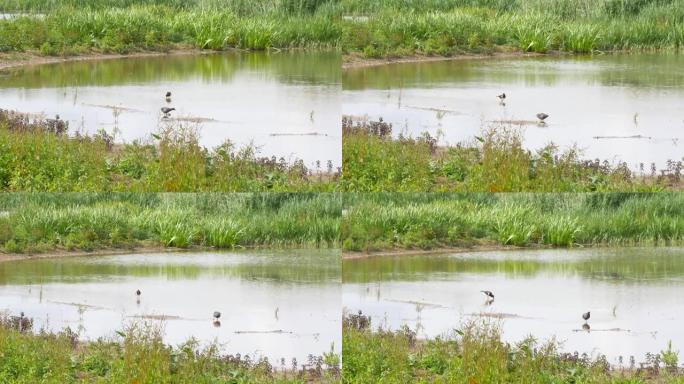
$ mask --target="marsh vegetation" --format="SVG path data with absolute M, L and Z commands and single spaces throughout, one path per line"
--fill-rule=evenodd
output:
M 33 119 L 24 114 L 0 110 L 0 191 L 29 191 L 52 192 L 92 191 L 189 192 L 216 191 L 335 191 L 339 172 L 330 165 L 319 164 L 319 169 L 308 169 L 302 160 L 289 161 L 283 158 L 261 156 L 253 145 L 239 147 L 229 141 L 210 149 L 199 144 L 199 134 L 192 124 L 178 124 L 162 127 L 149 138 L 122 144 L 115 143 L 113 136 L 105 131 L 94 134 L 67 134 L 68 126 L 58 119 Z
M 180 248 L 197 247 L 224 248 L 251 247 L 334 247 L 339 241 L 341 198 L 335 194 L 290 194 L 286 193 L 256 194 L 153 194 L 117 193 L 31 194 L 0 194 L 0 243 L 5 253 L 34 253 L 54 251 L 92 250 L 112 248 L 122 249 L 147 246 Z
M 342 189 L 352 192 L 570 192 L 650 191 L 677 190 L 681 188 L 682 162 L 677 160 L 669 160 L 662 169 L 657 169 L 654 163 L 650 169 L 632 170 L 626 163 L 584 158 L 579 148 L 573 147 L 563 150 L 551 143 L 543 147 L 532 150 L 525 148 L 521 131 L 508 124 L 493 124 L 484 128 L 480 134 L 454 145 L 440 146 L 437 138 L 427 133 L 417 136 L 394 135 L 392 124 L 382 121 L 356 121 L 350 117 L 343 117 L 343 168 Z
M 580 194 L 547 193 L 543 194 L 452 194 L 426 193 L 379 193 L 375 194 L 345 194 L 345 214 L 342 221 L 341 236 L 344 249 L 352 251 L 370 251 L 400 249 L 429 249 L 439 247 L 470 247 L 478 245 L 526 246 L 561 246 L 678 244 L 684 239 L 684 198 L 679 193 L 602 193 Z

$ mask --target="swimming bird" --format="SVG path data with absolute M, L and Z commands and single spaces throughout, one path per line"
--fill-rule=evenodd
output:
M 165 97 L 166 102 L 169 103 L 171 102 L 171 97 L 172 95 L 170 91 L 167 91 Z
M 213 314 L 213 318 L 217 320 L 221 317 L 221 313 L 218 311 L 214 311 Z
M 170 112 L 174 111 L 175 109 L 176 108 L 163 107 L 162 106 L 161 111 L 164 115 L 164 117 L 169 117 Z
M 549 115 L 545 113 L 540 113 L 536 114 L 536 116 L 540 121 L 540 123 L 544 123 L 544 120 L 549 117 Z
M 497 99 L 498 97 L 502 103 L 506 98 L 506 94 L 504 93 L 497 95 Z
M 493 300 L 495 296 L 494 295 L 491 291 L 483 290 L 484 291 L 480 291 L 484 294 L 489 298 Z
M 590 316 L 590 311 L 587 312 L 582 314 L 582 317 L 585 321 L 586 322 L 589 320 Z
M 141 291 L 139 290 L 140 289 L 136 290 L 136 295 L 139 296 L 141 295 Z

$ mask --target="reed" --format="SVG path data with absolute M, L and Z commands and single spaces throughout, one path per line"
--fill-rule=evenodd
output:
M 68 193 L 64 194 L 40 193 L 0 194 L 0 211 L 8 212 L 0 216 L 0 252 L 15 253 L 34 253 L 61 250 L 69 251 L 154 246 L 183 248 L 192 247 L 219 248 L 258 247 L 336 247 L 339 243 L 341 200 L 340 195 L 323 193 L 309 194 L 282 194 L 278 193 L 256 194 L 168 194 Z
M 346 210 L 341 229 L 343 248 L 350 251 L 370 251 L 392 249 L 428 249 L 440 247 L 470 247 L 478 245 L 551 246 L 566 247 L 600 245 L 661 245 L 680 244 L 684 239 L 684 199 L 679 193 L 649 193 L 529 194 L 449 194 L 384 193 L 380 194 L 346 194 L 344 205 Z

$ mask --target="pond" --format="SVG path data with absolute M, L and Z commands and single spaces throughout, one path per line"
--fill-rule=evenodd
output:
M 146 322 L 163 327 L 166 342 L 176 345 L 195 337 L 204 345 L 217 340 L 225 353 L 267 357 L 276 366 L 280 359 L 304 361 L 309 354 L 318 355 L 334 350 L 339 354 L 341 341 L 340 274 L 339 251 L 261 251 L 233 253 L 170 253 L 29 260 L 0 263 L 0 310 L 17 316 L 21 310 L 34 321 L 34 327 L 58 331 L 68 326 L 86 339 L 117 336 L 115 332 L 131 322 Z M 213 311 L 221 312 L 220 325 L 214 323 Z M 136 289 L 141 291 L 140 297 L 136 297 Z
M 32 116 L 52 118 L 57 114 L 69 123 L 69 131 L 94 133 L 103 128 L 110 134 L 115 133 L 118 141 L 130 142 L 137 139 L 152 140 L 150 134 L 167 125 L 183 125 L 199 129 L 202 144 L 209 147 L 219 146 L 228 138 L 240 147 L 251 143 L 260 148 L 260 155 L 282 157 L 291 161 L 302 158 L 309 167 L 319 161 L 325 166 L 328 160 L 339 166 L 341 159 L 340 110 L 341 100 L 341 59 L 338 53 L 314 52 L 236 53 L 184 55 L 81 61 L 21 67 L 0 72 L 0 97 L 2 108 L 28 113 Z M 166 106 L 176 108 L 167 119 L 163 117 L 160 108 Z M 165 97 L 167 90 L 172 94 L 169 103 Z
M 380 325 L 393 329 L 406 325 L 418 332 L 419 337 L 433 337 L 445 334 L 476 318 L 501 324 L 504 339 L 513 342 L 521 341 L 530 334 L 543 342 L 555 337 L 562 343 L 562 351 L 606 355 L 608 362 L 627 365 L 631 355 L 638 361 L 644 361 L 645 353 L 659 353 L 671 341 L 675 349 L 684 348 L 684 329 L 681 325 L 684 309 L 680 293 L 684 286 L 684 248 L 616 248 L 610 249 L 505 251 L 443 255 L 380 257 L 343 261 L 343 304 L 347 312 L 362 311 L 370 316 L 374 328 Z M 496 298 L 490 303 L 481 290 L 491 290 Z M 586 326 L 581 314 L 588 311 L 592 314 Z
M 642 162 L 647 175 L 653 162 L 660 168 L 669 160 L 680 161 L 684 152 L 680 139 L 684 138 L 684 110 L 680 107 L 684 102 L 684 56 L 675 54 L 632 54 L 620 55 L 537 57 L 506 59 L 481 59 L 398 64 L 345 70 L 343 74 L 343 113 L 360 118 L 366 116 L 372 119 L 382 117 L 393 124 L 395 133 L 404 132 L 415 136 L 425 131 L 440 136 L 442 144 L 455 144 L 479 134 L 482 128 L 500 126 L 522 130 L 527 148 L 537 149 L 552 141 L 564 149 L 576 144 L 587 158 L 606 160 L 611 162 L 624 161 L 631 169 L 639 169 Z M 542 112 L 549 115 L 544 126 L 537 124 L 536 114 Z M 505 103 L 501 104 L 496 96 L 506 93 Z

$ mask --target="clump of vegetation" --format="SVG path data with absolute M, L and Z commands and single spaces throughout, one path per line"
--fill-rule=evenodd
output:
M 273 1 L 267 0 L 253 1 L 235 0 L 185 1 L 169 0 L 145 1 L 136 0 L 100 1 L 63 0 L 57 1 L 32 0 L 28 1 L 2 0 L 0 6 L 4 12 L 19 13 L 14 16 L 0 20 L 0 52 L 35 52 L 45 55 L 70 55 L 86 53 L 130 53 L 138 51 L 166 51 L 172 49 L 192 48 L 222 50 L 231 48 L 250 49 L 287 48 L 333 48 L 339 44 L 340 26 L 330 22 L 331 0 L 289 0 Z
M 335 247 L 339 242 L 341 199 L 338 195 L 324 193 L 202 194 L 66 193 L 12 193 L 0 195 L 0 253 L 35 253 L 59 250 L 68 251 L 153 246 L 186 248 L 193 247 L 231 248 L 242 247 Z
M 545 383 L 553 382 L 566 383 L 679 383 L 683 375 L 677 370 L 662 370 L 657 363 L 640 368 L 612 369 L 604 357 L 591 358 L 585 354 L 561 352 L 559 344 L 553 341 L 542 343 L 531 337 L 514 344 L 502 340 L 499 325 L 484 321 L 474 321 L 466 324 L 448 335 L 428 340 L 417 340 L 415 332 L 407 328 L 395 331 L 348 326 L 345 320 L 343 329 L 344 383 L 432 383 L 437 382 L 460 383 Z
M 353 251 L 372 251 L 388 249 L 428 249 L 440 247 L 470 247 L 479 245 L 532 246 L 616 245 L 659 244 L 680 244 L 684 239 L 684 197 L 677 193 L 659 193 L 523 194 L 487 194 L 384 193 L 380 194 L 345 194 L 345 213 L 341 226 L 343 249 Z
M 330 163 L 326 169 L 310 169 L 300 160 L 289 162 L 282 158 L 260 156 L 254 146 L 238 147 L 228 141 L 212 150 L 199 145 L 199 133 L 195 126 L 179 125 L 161 125 L 158 133 L 146 140 L 123 144 L 115 144 L 114 137 L 103 131 L 95 135 L 67 134 L 68 125 L 61 119 L 40 119 L 30 120 L 27 116 L 13 112 L 0 110 L 0 191 L 133 191 L 156 192 L 235 191 L 331 191 L 336 189 L 339 173 Z
M 506 126 L 498 125 L 485 128 L 479 137 L 448 147 L 439 147 L 435 138 L 426 133 L 416 138 L 401 135 L 393 136 L 391 125 L 384 122 L 353 121 L 350 117 L 343 117 L 343 173 L 342 186 L 344 190 L 354 192 L 400 191 L 499 192 L 527 192 L 656 191 L 681 188 L 681 162 L 670 161 L 666 168 L 657 173 L 654 165 L 650 174 L 637 174 L 624 163 L 612 164 L 606 161 L 584 159 L 577 148 L 570 148 L 563 151 L 551 144 L 534 151 L 526 149 L 523 144 L 522 134 L 519 130 Z
M 0 318 L 0 381 L 4 383 L 156 383 L 293 383 L 340 383 L 339 357 L 333 353 L 318 357 L 311 357 L 308 363 L 280 368 L 274 366 L 265 358 L 253 359 L 248 356 L 222 354 L 218 345 L 201 347 L 196 340 L 190 340 L 177 347 L 165 345 L 159 327 L 151 324 L 128 324 L 115 339 L 90 342 L 79 341 L 77 334 L 67 329 L 59 333 L 49 333 L 45 331 L 34 332 L 30 329 L 19 330 L 5 317 Z
M 434 55 L 449 56 L 467 53 L 485 53 L 508 51 L 545 53 L 555 51 L 582 53 L 606 51 L 652 49 L 679 49 L 684 41 L 684 11 L 680 0 L 635 1 L 613 0 L 588 1 L 584 0 L 555 0 L 549 1 L 527 0 L 502 1 L 496 0 L 443 0 L 439 1 L 395 0 L 375 1 L 343 0 L 345 14 L 368 16 L 364 19 L 346 18 L 342 46 L 346 52 L 370 58 L 391 57 L 414 55 Z

